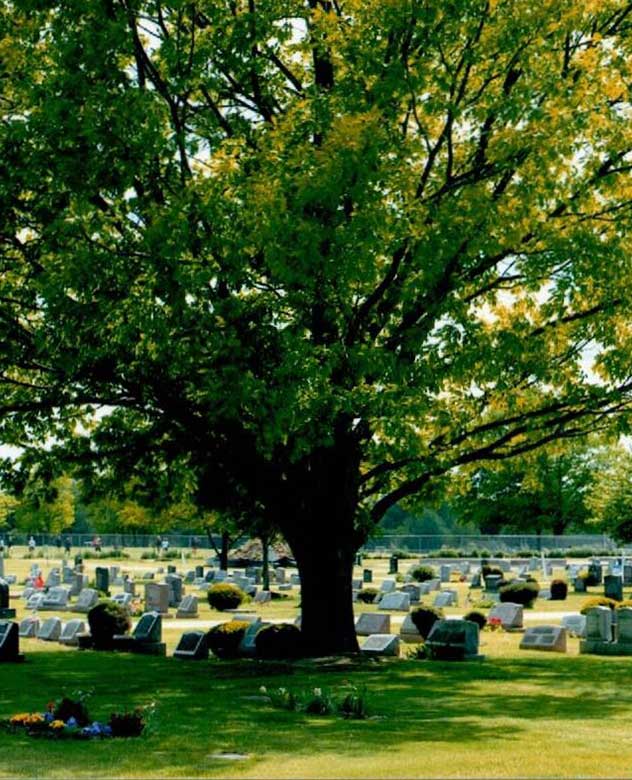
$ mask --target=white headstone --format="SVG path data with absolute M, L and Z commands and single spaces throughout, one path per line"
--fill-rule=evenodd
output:
M 357 635 L 362 636 L 368 636 L 372 634 L 388 634 L 390 631 L 390 615 L 377 613 L 361 613 L 358 618 L 355 625 Z
M 500 619 L 503 628 L 508 629 L 523 628 L 523 605 L 507 602 L 499 603 L 492 607 L 487 618 L 496 618 Z
M 566 629 L 560 626 L 541 625 L 527 628 L 519 645 L 520 649 L 531 649 L 558 652 L 566 652 L 567 644 Z
M 397 656 L 399 653 L 399 637 L 394 634 L 372 634 L 364 642 L 360 649 L 361 653 L 369 655 L 378 655 Z
M 398 592 L 387 593 L 383 596 L 378 605 L 378 608 L 383 609 L 408 612 L 410 608 L 410 597 L 408 593 Z

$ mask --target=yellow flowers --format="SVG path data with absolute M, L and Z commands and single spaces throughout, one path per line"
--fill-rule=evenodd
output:
M 56 730 L 64 728 L 65 724 L 64 721 L 60 720 L 53 720 L 49 725 L 51 729 L 55 729 Z
M 38 713 L 20 713 L 11 717 L 10 720 L 11 724 L 28 726 L 41 724 L 45 720 L 42 714 Z

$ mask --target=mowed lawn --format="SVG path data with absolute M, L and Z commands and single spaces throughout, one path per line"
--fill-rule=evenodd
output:
M 138 739 L 99 741 L 54 741 L 0 733 L 0 777 L 75 778 L 148 778 L 213 777 L 224 778 L 631 777 L 632 769 L 632 658 L 578 656 L 578 639 L 568 638 L 568 655 L 519 651 L 520 634 L 485 631 L 481 636 L 482 662 L 454 663 L 385 659 L 379 662 L 274 664 L 251 661 L 184 662 L 174 659 L 79 651 L 32 639 L 20 641 L 28 660 L 22 665 L 0 664 L 0 719 L 22 711 L 43 711 L 48 701 L 77 690 L 94 689 L 88 708 L 93 718 L 106 722 L 112 712 L 154 703 L 157 709 L 147 734 Z M 371 717 L 363 722 L 307 715 L 273 708 L 259 690 L 261 685 L 301 691 L 319 686 L 341 696 L 355 687 L 366 687 Z M 587 596 L 571 593 L 565 602 L 537 601 L 534 610 L 525 610 L 526 624 L 559 623 L 559 612 L 577 612 Z M 299 613 L 299 595 L 295 588 L 288 599 L 265 605 L 243 605 L 264 619 L 293 620 Z M 95 566 L 115 563 L 135 576 L 142 601 L 142 573 L 168 563 L 140 560 L 136 550 L 133 558 L 121 560 L 86 560 L 86 570 L 92 579 Z M 12 589 L 12 605 L 18 609 L 18 620 L 29 614 L 18 594 L 32 561 L 15 556 L 5 561 L 5 569 L 19 577 Z M 203 629 L 230 616 L 211 609 L 200 592 L 200 619 L 190 624 Z M 169 657 L 186 627 L 172 618 L 162 630 Z M 459 593 L 459 607 L 445 610 L 452 616 L 469 610 L 467 584 L 452 582 Z M 387 573 L 387 560 L 367 559 L 364 564 L 373 570 L 377 588 Z M 60 561 L 57 554 L 38 560 L 45 573 Z M 182 571 L 204 561 L 202 554 L 177 565 Z M 356 613 L 377 611 L 376 605 L 355 604 Z M 41 613 L 41 618 L 56 614 L 68 621 L 76 613 Z M 401 561 L 400 568 L 404 573 L 414 561 Z M 469 597 L 475 601 L 483 594 L 475 590 Z M 593 588 L 589 596 L 601 594 L 603 588 Z M 401 622 L 401 614 L 393 613 L 394 624 Z
M 331 778 L 461 777 L 629 777 L 632 766 L 632 659 L 553 655 L 517 651 L 518 636 L 485 634 L 486 649 L 495 652 L 483 662 L 450 663 L 404 660 L 325 665 L 309 661 L 292 665 L 245 661 L 182 662 L 175 659 L 88 652 L 61 652 L 51 645 L 29 654 L 26 664 L 0 666 L 0 717 L 20 711 L 38 710 L 65 691 L 95 689 L 88 706 L 93 717 L 105 721 L 112 711 L 155 702 L 157 708 L 148 733 L 141 738 L 104 741 L 54 741 L 0 733 L 0 777 L 156 778 L 160 777 Z M 349 685 L 366 686 L 372 717 L 363 721 L 346 721 L 338 717 L 312 716 L 273 708 L 259 692 L 260 685 L 300 690 L 317 686 L 338 694 L 349 690 Z M 245 754 L 244 760 L 217 757 L 221 752 Z

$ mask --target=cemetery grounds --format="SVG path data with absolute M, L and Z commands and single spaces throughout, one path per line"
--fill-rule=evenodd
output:
M 226 614 L 212 610 L 200 593 L 198 620 L 163 619 L 163 639 L 167 644 L 167 658 L 77 650 L 56 643 L 21 638 L 20 647 L 27 657 L 24 664 L 0 664 L 0 719 L 18 712 L 43 710 L 48 701 L 78 690 L 92 690 L 88 703 L 92 717 L 106 719 L 111 712 L 154 704 L 155 710 L 145 735 L 137 739 L 74 741 L 38 739 L 0 732 L 0 778 L 167 778 L 190 777 L 245 778 L 387 778 L 628 777 L 632 775 L 632 658 L 579 655 L 579 639 L 569 637 L 567 654 L 518 650 L 521 634 L 485 631 L 480 634 L 483 661 L 445 662 L 406 659 L 407 644 L 400 659 L 335 659 L 286 663 L 249 660 L 186 662 L 171 657 L 181 634 L 229 619 Z M 365 690 L 369 717 L 361 721 L 299 713 L 273 707 L 261 687 L 299 692 L 318 688 L 337 697 L 352 689 Z M 60 562 L 59 553 L 27 560 L 19 547 L 5 562 L 5 573 L 17 575 L 17 584 L 11 586 L 11 606 L 17 608 L 17 621 L 28 615 L 19 596 L 31 563 L 38 562 L 45 573 Z M 525 610 L 525 626 L 559 623 L 563 613 L 577 612 L 586 597 L 570 590 L 566 602 L 538 600 L 532 610 Z M 95 566 L 114 564 L 132 573 L 142 594 L 142 574 L 168 563 L 140 559 L 141 550 L 130 551 L 130 559 L 85 560 L 86 571 L 93 580 Z M 246 606 L 266 620 L 292 621 L 300 613 L 296 588 L 286 600 Z M 467 610 L 468 583 L 452 582 L 459 593 L 459 606 L 445 609 L 447 615 L 463 615 Z M 387 576 L 388 560 L 367 558 L 364 565 L 373 569 L 376 587 Z M 375 605 L 356 604 L 356 613 L 379 611 Z M 58 615 L 66 621 L 77 614 L 46 612 L 39 617 Z M 397 633 L 403 613 L 390 613 Z M 205 561 L 188 557 L 186 568 Z M 588 595 L 602 595 L 603 588 L 590 588 Z M 402 560 L 400 572 L 415 561 Z M 564 573 L 554 569 L 552 578 Z

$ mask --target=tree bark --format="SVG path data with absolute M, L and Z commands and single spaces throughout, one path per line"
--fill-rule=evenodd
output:
M 308 545 L 294 545 L 293 550 L 296 558 L 301 580 L 301 630 L 304 641 L 305 653 L 310 656 L 320 656 L 359 651 L 355 630 L 352 596 L 352 579 L 355 550 L 353 545 L 340 539 L 333 539 L 325 533 L 318 537 L 311 537 Z
M 265 592 L 270 590 L 270 581 L 269 558 L 269 539 L 265 536 L 260 537 L 262 545 L 262 588 Z

